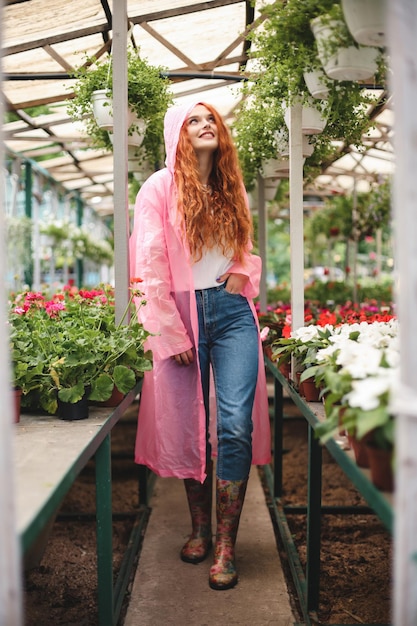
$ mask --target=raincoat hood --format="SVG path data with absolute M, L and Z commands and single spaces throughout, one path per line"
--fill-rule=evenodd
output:
M 164 122 L 164 137 L 166 153 L 166 160 L 165 162 L 168 169 L 173 173 L 176 157 L 176 152 L 181 128 L 185 119 L 195 106 L 201 102 L 197 101 L 195 102 L 174 106 L 168 109 L 165 115 Z

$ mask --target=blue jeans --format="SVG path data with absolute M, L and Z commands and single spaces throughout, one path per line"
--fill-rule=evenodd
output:
M 198 349 L 206 414 L 208 425 L 209 413 L 210 366 L 212 370 L 216 395 L 218 452 L 217 453 L 217 476 L 224 480 L 243 480 L 248 477 L 252 458 L 252 413 L 258 370 L 258 329 L 247 299 L 241 295 L 227 293 L 224 284 L 217 287 L 196 291 L 199 326 L 199 340 Z M 212 454 L 208 440 L 208 456 Z

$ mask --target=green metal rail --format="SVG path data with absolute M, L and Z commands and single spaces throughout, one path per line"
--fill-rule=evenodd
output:
M 265 364 L 274 377 L 273 444 L 273 465 L 264 467 L 267 482 L 272 501 L 272 508 L 280 535 L 288 557 L 291 572 L 306 626 L 318 623 L 317 611 L 319 607 L 320 585 L 321 517 L 324 512 L 328 513 L 333 511 L 328 507 L 323 507 L 321 503 L 322 479 L 322 447 L 315 435 L 315 428 L 319 421 L 314 411 L 314 404 L 308 404 L 271 361 L 266 356 Z M 307 503 L 305 508 L 307 525 L 307 548 L 305 573 L 302 567 L 288 526 L 286 513 L 299 512 L 305 507 L 284 506 L 281 500 L 283 479 L 282 464 L 283 438 L 283 389 L 285 389 L 308 423 L 308 488 Z M 388 530 L 392 533 L 393 519 L 392 507 L 386 496 L 373 485 L 365 474 L 338 444 L 335 440 L 331 439 L 325 445 L 328 451 L 361 494 L 370 508 L 358 507 L 336 507 L 333 512 L 375 512 Z

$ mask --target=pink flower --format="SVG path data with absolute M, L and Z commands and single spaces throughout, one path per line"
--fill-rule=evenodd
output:
M 261 331 L 260 333 L 261 341 L 265 341 L 268 335 L 270 330 L 269 327 L 265 326 Z

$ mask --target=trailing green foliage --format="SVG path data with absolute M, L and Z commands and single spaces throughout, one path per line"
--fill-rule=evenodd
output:
M 166 111 L 172 100 L 172 96 L 169 90 L 169 81 L 164 75 L 164 68 L 151 65 L 148 61 L 140 57 L 138 51 L 128 47 L 127 54 L 128 92 L 128 105 L 138 118 L 144 121 L 146 125 L 146 133 L 142 144 L 138 152 L 138 159 L 148 160 L 152 163 L 159 163 L 163 156 L 163 119 Z M 82 66 L 74 71 L 75 84 L 72 89 L 75 95 L 68 103 L 68 112 L 74 120 L 84 121 L 87 133 L 92 139 L 94 146 L 111 150 L 112 144 L 108 133 L 99 128 L 93 114 L 92 95 L 96 90 L 106 89 L 110 98 L 112 97 L 112 74 L 113 68 L 112 57 L 108 56 L 104 59 L 97 59 L 93 57 L 86 57 L 85 62 Z M 130 135 L 137 129 L 133 124 L 128 130 Z

